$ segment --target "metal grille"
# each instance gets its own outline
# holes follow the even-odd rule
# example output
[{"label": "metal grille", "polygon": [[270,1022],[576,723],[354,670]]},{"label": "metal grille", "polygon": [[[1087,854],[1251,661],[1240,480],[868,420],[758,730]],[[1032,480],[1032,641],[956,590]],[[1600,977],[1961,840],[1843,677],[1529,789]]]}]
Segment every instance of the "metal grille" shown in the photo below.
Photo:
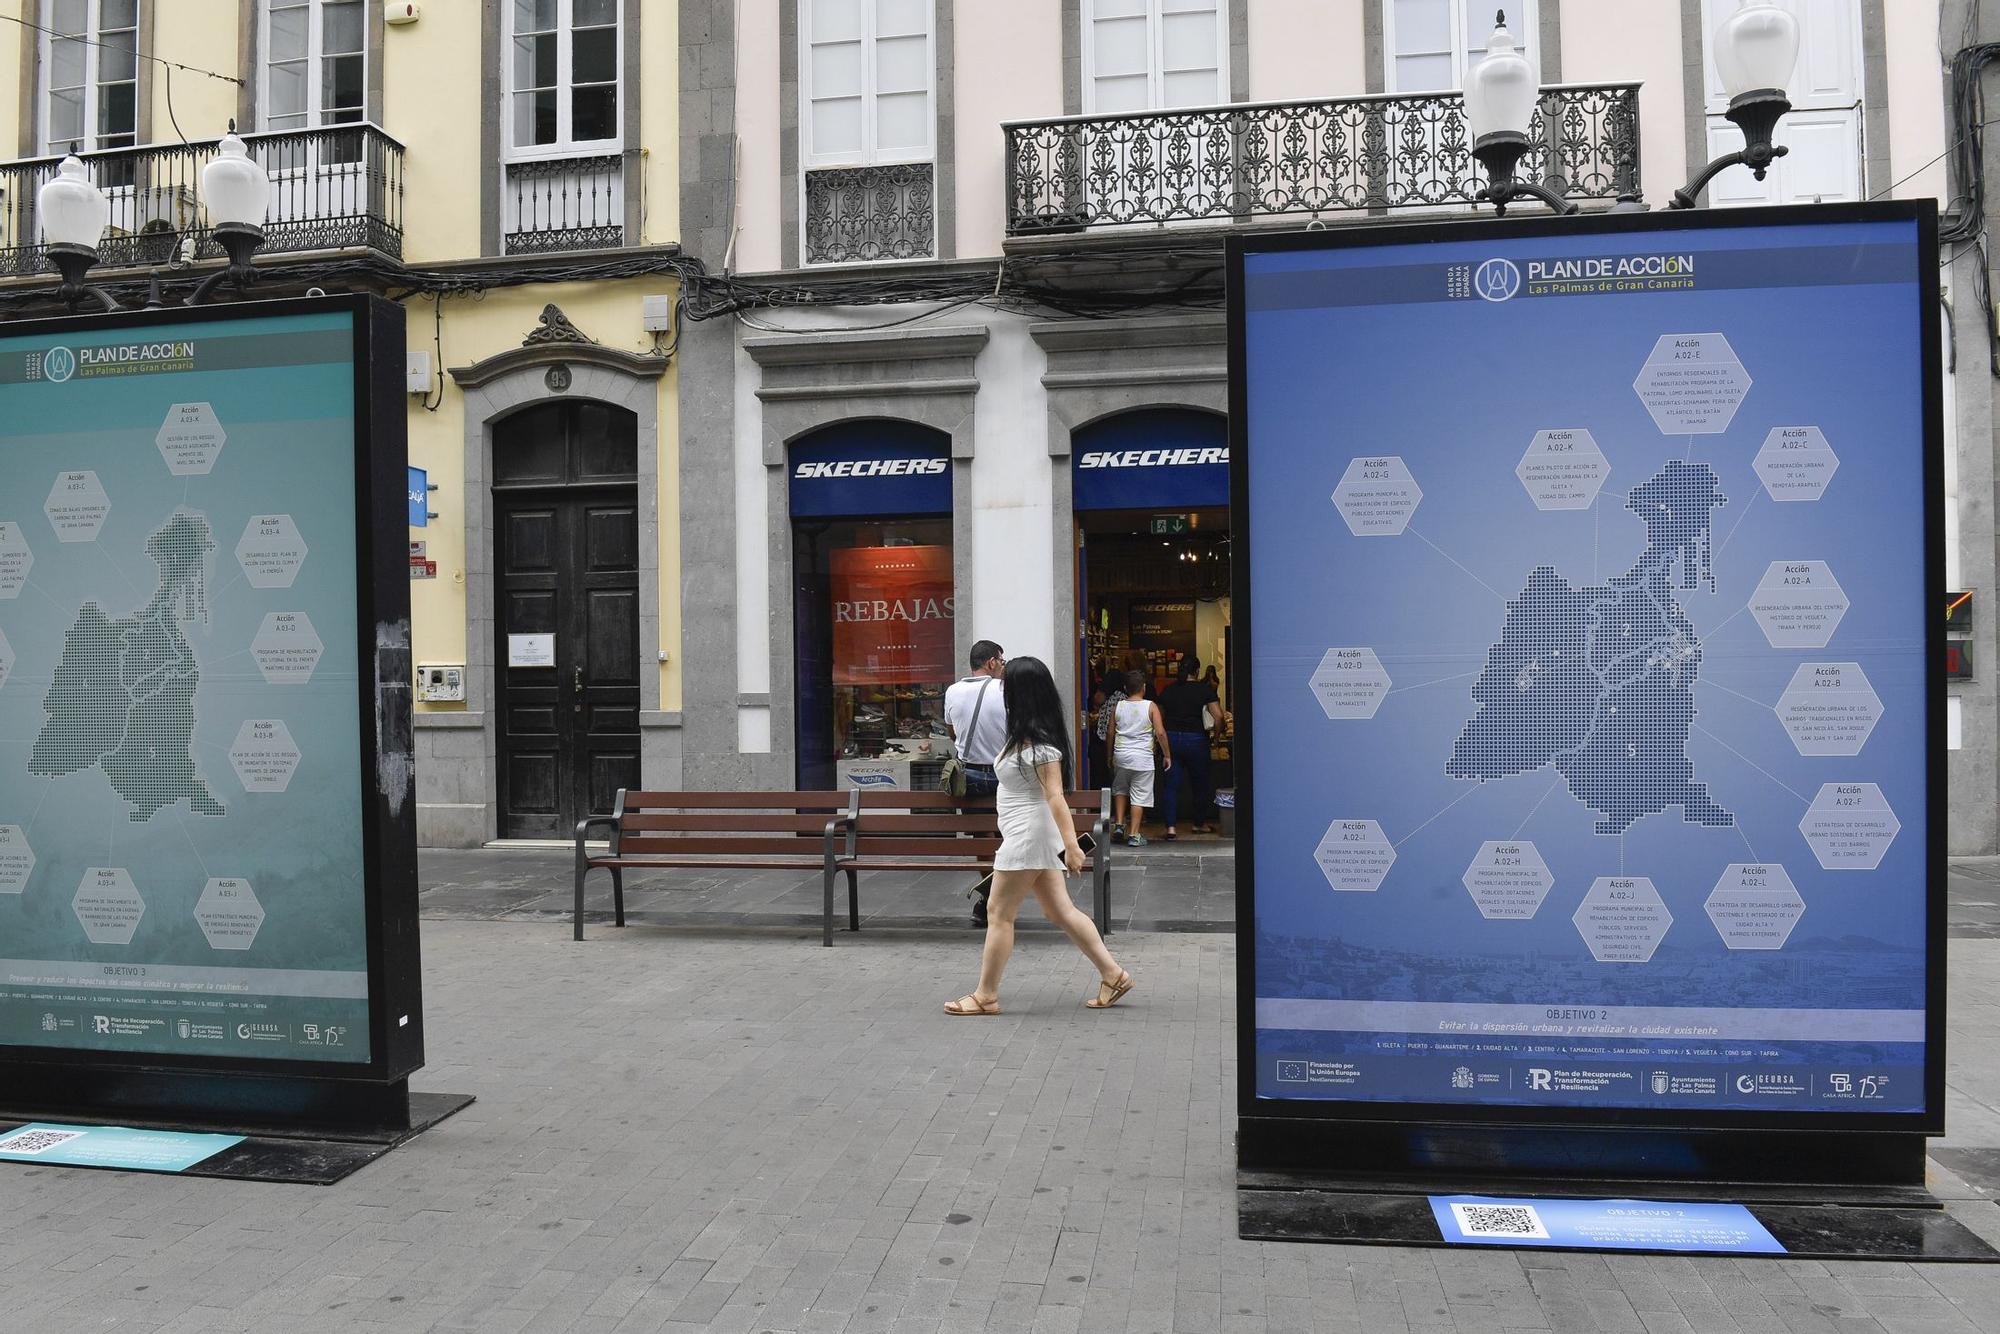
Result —
[{"label": "metal grille", "polygon": [[[1471,204],[1482,182],[1474,162],[1461,94],[1446,93],[1277,104],[1245,104],[1112,117],[1078,117],[1006,124],[1007,234],[1013,236],[1123,224],[1330,214]],[[1636,189],[1639,175],[1638,84],[1558,86],[1544,89],[1529,134],[1535,145],[1518,170],[1523,177],[1545,180],[1575,200],[1612,199]]]},{"label": "metal grille", "polygon": [[808,171],[805,178],[804,259],[811,264],[926,258],[935,254],[936,211],[933,166],[928,163]]},{"label": "metal grille", "polygon": [[506,254],[531,254],[621,247],[624,243],[623,158],[620,154],[600,155],[509,163],[505,169],[507,231],[503,240]]},{"label": "metal grille", "polygon": [[[249,153],[270,175],[273,190],[261,254],[364,248],[400,259],[404,186],[403,146],[372,125],[354,124],[310,130],[244,136]],[[185,254],[204,259],[221,257],[222,251],[208,236],[208,220],[199,198],[199,171],[216,155],[218,140],[81,154],[88,173],[110,202],[110,223],[99,245],[100,264],[108,268],[166,264]],[[37,191],[55,175],[61,158],[51,157],[0,164],[0,273],[31,274],[44,270],[36,213]]]}]

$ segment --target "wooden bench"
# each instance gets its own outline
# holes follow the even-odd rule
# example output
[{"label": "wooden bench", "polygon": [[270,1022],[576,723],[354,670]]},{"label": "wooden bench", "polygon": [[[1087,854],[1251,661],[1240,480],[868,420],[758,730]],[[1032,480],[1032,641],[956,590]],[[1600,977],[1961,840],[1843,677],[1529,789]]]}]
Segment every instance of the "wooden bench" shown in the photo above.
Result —
[{"label": "wooden bench", "polygon": [[[1001,844],[992,799],[905,792],[650,792],[619,790],[612,815],[585,819],[576,827],[573,938],[583,940],[584,885],[591,869],[607,869],[612,876],[615,926],[624,927],[623,871],[630,869],[768,869],[821,871],[823,892],[823,944],[832,945],[835,877],[846,876],[850,930],[859,931],[858,873],[865,870],[962,870],[983,875]],[[1086,863],[1093,882],[1094,917],[1101,931],[1109,933],[1110,854],[1108,789],[1066,794],[1079,830],[1090,829],[1097,847]],[[608,850],[594,855],[586,843],[591,830],[608,830]]]},{"label": "wooden bench", "polygon": [[[859,931],[857,874],[865,870],[926,871],[964,869],[986,874],[1001,843],[992,798],[956,798],[940,792],[858,791],[857,813],[840,834],[841,849],[830,860],[824,886],[823,944],[831,946],[833,929],[833,873],[838,872],[847,879],[850,931]],[[1096,844],[1084,863],[1093,885],[1093,917],[1101,933],[1109,934],[1109,889],[1111,873],[1110,791],[1105,789],[1065,793],[1079,835],[1088,830]]]},{"label": "wooden bench", "polygon": [[[624,927],[623,871],[630,869],[686,868],[821,870],[830,888],[836,835],[850,828],[858,810],[858,792],[667,792],[618,790],[612,815],[586,818],[576,827],[573,938],[583,940],[584,886],[589,870],[606,868],[612,876],[615,926]],[[593,855],[585,842],[591,829],[609,830],[608,851]]]}]

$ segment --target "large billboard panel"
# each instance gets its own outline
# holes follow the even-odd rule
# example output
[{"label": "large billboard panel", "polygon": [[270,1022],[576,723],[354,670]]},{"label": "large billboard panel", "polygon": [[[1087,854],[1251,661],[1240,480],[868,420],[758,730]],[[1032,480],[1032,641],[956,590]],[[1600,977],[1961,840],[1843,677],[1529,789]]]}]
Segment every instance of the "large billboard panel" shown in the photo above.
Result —
[{"label": "large billboard panel", "polygon": [[[380,1072],[384,1064],[376,881],[383,843],[409,831],[379,828],[375,808],[407,795],[407,730],[377,693],[377,647],[407,652],[407,611],[374,605],[378,508],[401,539],[401,494],[371,495],[366,302],[338,299],[196,315],[74,320],[0,339],[0,961],[0,1045],[17,1058]],[[392,483],[401,485],[401,436],[379,441]]]},{"label": "large billboard panel", "polygon": [[1236,258],[1238,619],[1249,619],[1244,1112],[1400,1116],[1383,1104],[1424,1107],[1441,1119],[1527,1116],[1685,1125],[1806,1121],[1914,1129],[1941,1116],[1939,765],[1937,331],[1934,220],[1927,208],[1893,207],[1463,224],[1249,241]]}]

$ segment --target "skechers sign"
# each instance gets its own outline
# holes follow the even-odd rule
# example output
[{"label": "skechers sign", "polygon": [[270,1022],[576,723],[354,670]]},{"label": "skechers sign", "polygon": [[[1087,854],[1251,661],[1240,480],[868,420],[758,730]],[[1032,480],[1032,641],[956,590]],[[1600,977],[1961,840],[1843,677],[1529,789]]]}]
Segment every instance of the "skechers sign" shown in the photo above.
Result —
[{"label": "skechers sign", "polygon": [[952,510],[948,436],[910,423],[879,421],[847,424],[818,431],[792,446],[789,457],[790,507],[794,516],[839,516],[868,517],[921,514],[947,514]]},{"label": "skechers sign", "polygon": [[1077,510],[1190,509],[1228,504],[1228,453],[1225,418],[1205,413],[1173,409],[1156,409],[1122,414],[1077,431],[1072,442],[1073,507]]}]

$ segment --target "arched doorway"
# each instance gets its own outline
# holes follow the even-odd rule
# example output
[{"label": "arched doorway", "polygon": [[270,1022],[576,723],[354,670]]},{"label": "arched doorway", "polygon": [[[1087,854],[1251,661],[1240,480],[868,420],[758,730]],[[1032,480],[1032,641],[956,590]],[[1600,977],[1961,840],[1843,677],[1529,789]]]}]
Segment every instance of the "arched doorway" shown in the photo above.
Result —
[{"label": "arched doorway", "polygon": [[[1182,836],[1216,816],[1214,792],[1232,789],[1232,753],[1226,728],[1211,729],[1212,719],[1188,705],[1188,691],[1165,695],[1189,658],[1226,710],[1231,692],[1229,461],[1226,417],[1187,407],[1148,407],[1105,416],[1071,433],[1071,469],[1078,618],[1078,698],[1084,715],[1099,687],[1115,695],[1114,685],[1133,672],[1143,675],[1147,697],[1161,696],[1182,768],[1160,785],[1158,818],[1175,815]],[[1108,770],[1088,717],[1078,717],[1095,785]]]},{"label": "arched doorway", "polygon": [[956,661],[950,436],[907,420],[864,420],[823,427],[792,442],[788,454],[792,552],[798,783],[802,791],[869,786],[904,790],[933,789],[944,758],[943,691],[964,665]]},{"label": "arched doorway", "polygon": [[530,407],[493,424],[492,499],[495,567],[495,654],[498,832],[502,838],[567,838],[584,815],[608,813],[618,788],[640,786],[639,546],[637,504],[637,418],[624,408],[588,400],[562,400]]}]

